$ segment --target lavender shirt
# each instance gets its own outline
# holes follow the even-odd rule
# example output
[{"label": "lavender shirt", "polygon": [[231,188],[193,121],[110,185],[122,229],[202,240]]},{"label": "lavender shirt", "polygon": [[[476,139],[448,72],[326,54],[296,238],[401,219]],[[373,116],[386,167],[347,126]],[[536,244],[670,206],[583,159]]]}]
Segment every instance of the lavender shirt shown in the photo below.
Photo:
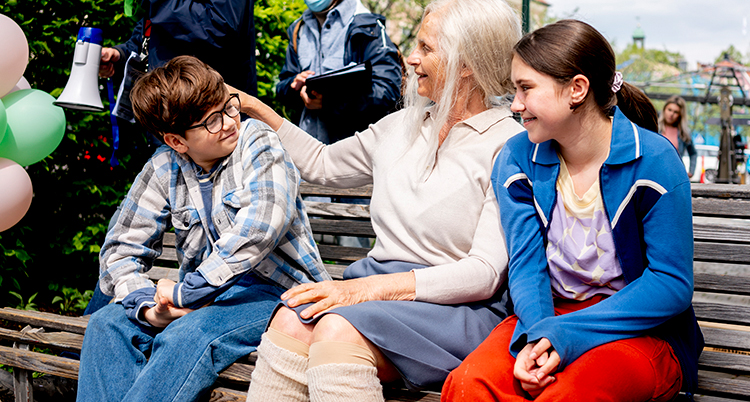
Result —
[{"label": "lavender shirt", "polygon": [[611,295],[625,286],[621,267],[617,258],[610,225],[602,203],[598,179],[580,200],[575,193],[573,182],[561,157],[561,167],[557,185],[558,195],[548,234],[548,243],[546,251],[552,287],[556,295],[567,299],[586,300],[598,294]]}]

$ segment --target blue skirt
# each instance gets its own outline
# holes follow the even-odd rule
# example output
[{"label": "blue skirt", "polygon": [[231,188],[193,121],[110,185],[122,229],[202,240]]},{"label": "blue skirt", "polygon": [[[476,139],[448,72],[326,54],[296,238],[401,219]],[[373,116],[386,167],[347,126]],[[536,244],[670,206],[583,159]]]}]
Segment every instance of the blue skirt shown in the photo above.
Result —
[{"label": "blue skirt", "polygon": [[[493,298],[478,302],[454,305],[444,305],[415,301],[370,301],[350,306],[340,307],[330,311],[343,317],[389,358],[401,375],[407,388],[417,390],[440,386],[450,372],[459,365],[466,356],[475,349],[508,314],[510,308],[507,287],[503,286]],[[378,262],[370,257],[351,264],[344,273],[344,280],[379,274],[405,272],[426,267],[418,264],[396,261]],[[298,315],[310,304],[294,307]],[[321,317],[300,321],[309,324]]]}]

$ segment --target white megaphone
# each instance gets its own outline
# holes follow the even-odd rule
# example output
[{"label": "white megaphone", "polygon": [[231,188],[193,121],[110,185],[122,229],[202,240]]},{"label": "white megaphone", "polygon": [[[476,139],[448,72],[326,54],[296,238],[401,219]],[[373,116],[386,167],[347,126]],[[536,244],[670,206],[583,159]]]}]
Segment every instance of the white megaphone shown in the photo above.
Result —
[{"label": "white megaphone", "polygon": [[74,58],[69,79],[63,91],[54,104],[66,108],[88,111],[104,111],[98,88],[98,77],[102,44],[102,30],[97,28],[80,27],[75,47]]}]

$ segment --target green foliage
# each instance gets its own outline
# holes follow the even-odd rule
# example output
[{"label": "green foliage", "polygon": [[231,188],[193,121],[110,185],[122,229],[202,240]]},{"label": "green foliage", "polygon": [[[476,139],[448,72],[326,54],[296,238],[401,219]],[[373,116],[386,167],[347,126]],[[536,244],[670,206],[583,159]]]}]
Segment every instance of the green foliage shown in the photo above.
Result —
[{"label": "green foliage", "polygon": [[[58,295],[53,298],[51,303],[62,313],[72,313],[81,314],[85,309],[94,293],[94,290],[86,290],[83,294],[77,289],[63,286],[61,290],[62,295]],[[60,286],[54,284],[50,286],[50,290],[56,290]]]},{"label": "green foliage", "polygon": [[[81,285],[93,288],[98,274],[98,252],[109,219],[144,162],[153,150],[148,147],[144,134],[133,127],[121,127],[121,149],[117,155],[121,165],[111,168],[108,160],[112,153],[110,120],[107,112],[94,113],[65,110],[67,131],[60,146],[47,158],[26,168],[34,188],[34,197],[27,215],[14,227],[0,234],[0,305],[17,305],[27,308],[48,306],[53,296],[47,284]],[[129,38],[134,22],[123,15],[123,0],[25,0],[14,2],[0,2],[0,12],[14,20],[22,29],[29,43],[30,59],[24,75],[32,87],[58,96],[66,84],[70,71],[78,29],[82,26],[102,28],[105,46],[112,46]],[[33,295],[26,300],[20,295]],[[101,95],[106,98],[106,86]]]},{"label": "green foliage", "polygon": [[256,61],[258,88],[258,98],[290,119],[290,113],[280,103],[275,100],[275,87],[278,82],[278,78],[285,61],[285,54],[289,39],[286,30],[296,19],[300,17],[306,8],[304,0],[256,0],[254,7],[255,26],[258,33],[256,41]]},{"label": "green foliage", "polygon": [[33,302],[39,293],[35,293],[25,300],[19,293],[12,291],[8,291],[9,295],[13,296],[17,300],[17,304],[14,307],[18,309],[27,310],[37,310],[37,305]]},{"label": "green foliage", "polygon": [[740,50],[735,48],[734,45],[730,45],[727,49],[721,52],[715,61],[717,63],[725,59],[725,55],[729,57],[729,59],[738,63],[743,64],[750,64],[750,55],[746,56],[742,54]]},{"label": "green foliage", "polygon": [[679,52],[671,52],[667,50],[649,49],[644,49],[631,42],[620,54],[616,56],[617,65],[621,63],[634,58],[641,58],[649,60],[656,63],[671,65],[676,67],[683,57]]}]

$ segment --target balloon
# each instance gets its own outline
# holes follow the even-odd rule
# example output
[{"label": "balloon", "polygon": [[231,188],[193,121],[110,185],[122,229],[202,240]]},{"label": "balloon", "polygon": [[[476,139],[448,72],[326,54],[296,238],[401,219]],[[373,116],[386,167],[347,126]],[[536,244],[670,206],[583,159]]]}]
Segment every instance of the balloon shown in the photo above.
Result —
[{"label": "balloon", "polygon": [[28,43],[24,33],[18,25],[12,19],[2,14],[0,14],[0,47],[0,88],[0,97],[5,96],[16,84],[22,76],[28,63],[29,55]]},{"label": "balloon", "polygon": [[4,137],[7,127],[7,116],[6,109],[1,99],[0,102],[0,143]]},{"label": "balloon", "polygon": [[54,151],[62,140],[66,122],[63,109],[52,104],[55,100],[52,96],[40,90],[34,89],[26,89],[14,92],[2,98],[7,114],[7,129],[4,137],[0,143],[0,157],[11,159],[22,166],[26,166],[37,162],[44,158]]},{"label": "balloon", "polygon": [[31,89],[30,84],[23,75],[16,85],[7,93],[9,94],[16,91],[24,89]]},{"label": "balloon", "polygon": [[8,229],[20,221],[29,209],[32,199],[33,192],[31,180],[24,168],[11,160],[0,157],[0,188],[3,188],[0,192],[0,232]]}]

